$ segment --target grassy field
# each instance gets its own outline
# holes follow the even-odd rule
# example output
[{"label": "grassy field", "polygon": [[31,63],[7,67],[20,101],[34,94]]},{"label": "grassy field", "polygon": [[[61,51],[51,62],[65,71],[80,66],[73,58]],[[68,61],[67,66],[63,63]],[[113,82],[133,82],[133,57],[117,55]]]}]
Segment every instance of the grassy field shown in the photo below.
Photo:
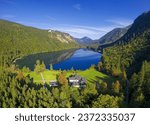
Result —
[{"label": "grassy field", "polygon": [[[80,71],[76,71],[76,73],[83,77],[85,77],[88,82],[91,83],[97,83],[95,82],[99,80],[99,79],[109,82],[107,83],[112,83],[112,81],[116,80],[112,77],[97,71],[94,69],[86,69],[88,70]],[[47,83],[48,83],[52,80],[56,80],[56,76],[62,71],[56,70],[51,70],[53,71],[47,70],[42,73],[44,78]],[[29,74],[34,80],[34,82],[39,83],[43,83],[41,76],[42,75],[35,73],[37,72],[30,72]],[[68,77],[73,74],[75,74],[71,71],[67,71],[67,77]],[[26,73],[25,75],[27,75]]]},{"label": "grassy field", "polygon": [[100,79],[109,83],[112,83],[112,81],[116,80],[112,77],[97,71],[98,70],[92,69],[86,69],[88,70],[78,72],[78,74],[86,78],[86,80],[90,83],[96,83],[99,79],[100,81]]}]

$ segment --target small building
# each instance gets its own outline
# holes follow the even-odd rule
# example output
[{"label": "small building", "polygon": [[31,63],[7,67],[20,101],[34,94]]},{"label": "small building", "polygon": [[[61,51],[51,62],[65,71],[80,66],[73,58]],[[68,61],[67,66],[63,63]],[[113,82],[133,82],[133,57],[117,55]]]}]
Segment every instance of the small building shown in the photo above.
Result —
[{"label": "small building", "polygon": [[50,87],[58,87],[59,85],[57,81],[55,80],[51,80],[50,83]]},{"label": "small building", "polygon": [[51,28],[49,31],[48,29],[48,32],[52,32]]},{"label": "small building", "polygon": [[85,88],[86,86],[86,79],[85,78],[80,76],[76,74],[77,75],[72,76],[68,78],[69,84],[71,87]]},{"label": "small building", "polygon": [[[86,79],[85,78],[80,76],[76,74],[77,75],[72,76],[68,78],[68,82],[70,86],[71,87],[84,88],[86,87]],[[59,87],[59,84],[57,80],[51,80],[49,84],[50,87]],[[47,86],[48,85],[44,84],[44,88],[47,88]]]}]

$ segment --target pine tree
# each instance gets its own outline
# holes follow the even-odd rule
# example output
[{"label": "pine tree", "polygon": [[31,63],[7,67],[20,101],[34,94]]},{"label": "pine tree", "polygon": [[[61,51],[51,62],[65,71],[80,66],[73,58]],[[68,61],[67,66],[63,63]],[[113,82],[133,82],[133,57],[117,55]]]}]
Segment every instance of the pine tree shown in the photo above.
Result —
[{"label": "pine tree", "polygon": [[115,93],[119,94],[119,93],[121,89],[121,85],[119,81],[118,80],[113,84],[112,85],[112,91]]},{"label": "pine tree", "polygon": [[98,71],[102,71],[103,70],[103,66],[102,62],[99,62],[98,65]]},{"label": "pine tree", "polygon": [[50,65],[50,69],[52,72],[53,68],[53,65],[51,63]]}]

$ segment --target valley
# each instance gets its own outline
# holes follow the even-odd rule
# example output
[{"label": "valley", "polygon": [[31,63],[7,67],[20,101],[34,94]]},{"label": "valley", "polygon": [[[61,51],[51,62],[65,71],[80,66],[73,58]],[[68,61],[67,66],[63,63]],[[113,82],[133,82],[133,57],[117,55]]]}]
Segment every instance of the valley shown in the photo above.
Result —
[{"label": "valley", "polygon": [[[87,37],[79,38],[75,38],[67,33],[56,30],[48,29],[50,30],[44,30],[22,25],[14,22],[4,20],[0,20],[0,98],[0,107],[9,108],[15,107],[18,108],[80,108],[121,108],[132,107],[145,108],[150,107],[150,61],[150,10],[138,16],[132,24],[123,28],[116,28],[106,34],[99,39],[93,40]],[[82,86],[84,81],[84,87],[71,87],[74,86]],[[56,82],[58,86],[55,86]]]}]

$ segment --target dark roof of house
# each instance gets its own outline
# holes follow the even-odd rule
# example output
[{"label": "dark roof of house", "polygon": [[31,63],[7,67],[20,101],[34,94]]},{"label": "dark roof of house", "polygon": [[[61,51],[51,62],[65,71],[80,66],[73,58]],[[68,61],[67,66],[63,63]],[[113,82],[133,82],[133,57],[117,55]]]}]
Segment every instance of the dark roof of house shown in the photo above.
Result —
[{"label": "dark roof of house", "polygon": [[69,77],[69,80],[80,80],[82,77],[76,74],[77,75],[75,75],[71,77]]},{"label": "dark roof of house", "polygon": [[85,78],[80,76],[76,74],[77,75],[75,75],[71,77],[69,77],[69,81],[72,80],[78,80],[83,82],[86,83],[86,79]]},{"label": "dark roof of house", "polygon": [[58,82],[54,80],[51,80],[50,83],[51,86],[58,86]]},{"label": "dark roof of house", "polygon": [[86,79],[83,77],[80,79],[85,83],[86,83]]}]

